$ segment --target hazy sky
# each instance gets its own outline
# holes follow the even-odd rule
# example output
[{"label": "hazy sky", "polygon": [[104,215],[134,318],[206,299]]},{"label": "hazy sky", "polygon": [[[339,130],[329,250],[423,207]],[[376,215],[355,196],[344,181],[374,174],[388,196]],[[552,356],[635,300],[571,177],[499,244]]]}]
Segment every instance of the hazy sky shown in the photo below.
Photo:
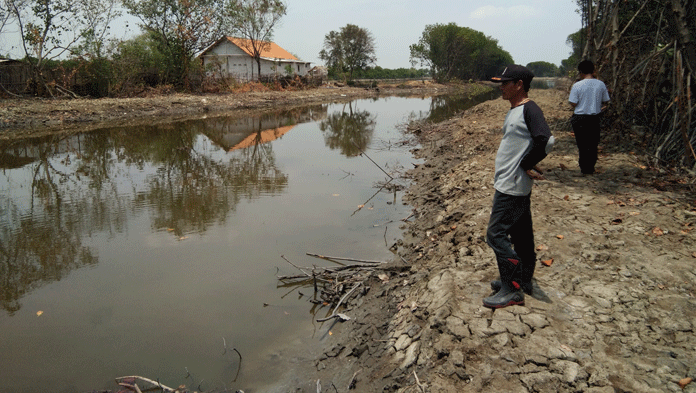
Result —
[{"label": "hazy sky", "polygon": [[454,23],[459,26],[471,28],[497,40],[502,48],[511,54],[515,63],[526,65],[534,61],[546,61],[557,65],[569,56],[571,49],[566,43],[567,36],[582,28],[575,0],[446,0],[442,1],[412,0],[354,0],[349,2],[306,0],[287,0],[288,10],[280,27],[275,30],[274,41],[282,47],[304,60],[317,64],[323,64],[317,55],[322,48],[325,35],[331,31],[337,31],[348,24],[353,24],[370,31],[375,38],[377,65],[386,68],[409,68],[410,45],[418,42],[426,25]]},{"label": "hazy sky", "polygon": [[[306,61],[320,66],[323,62],[317,57],[322,48],[325,35],[349,24],[354,24],[371,32],[375,38],[377,65],[386,68],[409,68],[410,45],[418,42],[426,25],[454,23],[459,26],[471,28],[497,40],[502,48],[511,54],[515,62],[523,65],[535,61],[546,61],[557,65],[569,55],[571,48],[565,43],[568,35],[580,29],[582,23],[574,0],[445,0],[441,1],[415,0],[362,0],[340,1],[302,0],[285,0],[288,7],[287,13],[274,33],[274,40],[277,44]],[[117,38],[129,38],[134,35],[135,19],[131,18],[130,28],[126,29],[121,22],[112,26],[112,31]],[[3,52],[10,51],[12,56],[21,57],[22,53],[10,37],[5,35],[0,43]],[[15,50],[9,49],[14,44]]]}]

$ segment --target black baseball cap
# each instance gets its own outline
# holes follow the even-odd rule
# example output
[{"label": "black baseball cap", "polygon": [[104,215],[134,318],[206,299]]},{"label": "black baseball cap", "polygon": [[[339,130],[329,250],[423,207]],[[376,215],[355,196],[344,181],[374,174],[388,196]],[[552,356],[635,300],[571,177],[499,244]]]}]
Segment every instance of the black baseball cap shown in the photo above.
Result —
[{"label": "black baseball cap", "polygon": [[514,81],[518,80],[527,81],[532,82],[530,81],[534,78],[534,74],[530,70],[523,66],[514,64],[511,64],[506,67],[500,75],[491,78],[491,81],[496,82]]}]

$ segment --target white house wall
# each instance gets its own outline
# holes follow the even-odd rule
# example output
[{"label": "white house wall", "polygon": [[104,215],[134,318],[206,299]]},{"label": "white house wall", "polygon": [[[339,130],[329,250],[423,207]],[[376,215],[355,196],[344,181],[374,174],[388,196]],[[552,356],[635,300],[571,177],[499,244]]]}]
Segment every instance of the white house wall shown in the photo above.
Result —
[{"label": "white house wall", "polygon": [[[242,49],[228,41],[225,41],[211,49],[208,55],[203,56],[204,67],[219,61],[220,67],[220,71],[223,77],[233,77],[239,80],[246,80],[257,79],[258,67],[254,59],[245,53]],[[289,61],[288,60],[279,62],[261,59],[261,75],[286,75],[285,66],[289,64],[292,66],[293,74],[303,76],[307,74],[310,68],[310,63],[303,62]]]}]

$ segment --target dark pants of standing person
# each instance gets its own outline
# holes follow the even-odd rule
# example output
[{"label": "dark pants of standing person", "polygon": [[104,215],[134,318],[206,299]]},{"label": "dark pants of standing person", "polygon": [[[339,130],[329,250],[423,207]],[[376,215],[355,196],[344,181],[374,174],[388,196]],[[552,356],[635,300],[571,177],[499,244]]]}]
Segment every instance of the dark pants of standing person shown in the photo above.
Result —
[{"label": "dark pants of standing person", "polygon": [[[495,253],[502,282],[519,289],[519,285],[527,285],[531,282],[536,264],[536,256],[534,242],[531,208],[531,194],[526,196],[512,196],[496,191],[494,195],[493,205],[487,232],[487,242]],[[514,280],[518,285],[511,284]]]},{"label": "dark pants of standing person", "polygon": [[571,119],[571,123],[574,131],[576,141],[579,151],[579,166],[583,174],[591,174],[595,172],[595,165],[597,161],[597,151],[600,138],[600,115],[580,115],[574,114]]}]

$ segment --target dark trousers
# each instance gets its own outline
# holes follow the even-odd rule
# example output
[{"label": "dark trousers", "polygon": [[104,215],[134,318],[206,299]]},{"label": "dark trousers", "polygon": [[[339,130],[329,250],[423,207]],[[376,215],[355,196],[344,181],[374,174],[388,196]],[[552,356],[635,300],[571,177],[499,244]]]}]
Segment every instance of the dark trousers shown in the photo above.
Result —
[{"label": "dark trousers", "polygon": [[487,232],[487,242],[495,253],[502,283],[514,286],[513,281],[519,284],[531,282],[536,264],[536,257],[534,241],[531,208],[531,194],[526,196],[512,196],[496,191],[494,195],[493,204]]},{"label": "dark trousers", "polygon": [[571,123],[574,131],[575,137],[579,152],[579,165],[582,173],[586,174],[590,174],[594,173],[598,155],[597,151],[600,140],[600,123],[601,115],[578,115],[574,114],[571,119]]}]

